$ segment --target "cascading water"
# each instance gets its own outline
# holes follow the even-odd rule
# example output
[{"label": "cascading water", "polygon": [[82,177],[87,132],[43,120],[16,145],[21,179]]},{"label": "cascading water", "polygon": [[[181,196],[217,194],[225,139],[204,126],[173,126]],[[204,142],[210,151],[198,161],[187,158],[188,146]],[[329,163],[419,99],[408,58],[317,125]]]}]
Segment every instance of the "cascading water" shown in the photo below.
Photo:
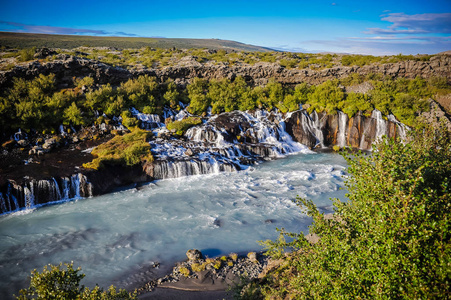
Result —
[{"label": "cascading water", "polygon": [[7,213],[20,210],[21,209],[32,209],[46,204],[92,196],[92,186],[87,180],[85,176],[79,173],[71,176],[70,178],[53,178],[46,180],[32,180],[24,184],[24,186],[9,183],[6,191],[0,194],[0,213]]},{"label": "cascading water", "polygon": [[[257,111],[253,114],[246,112],[236,111],[212,117],[202,125],[190,128],[185,134],[186,142],[179,139],[167,139],[157,138],[151,142],[152,152],[155,159],[151,176],[156,179],[172,178],[190,175],[196,175],[214,173],[225,171],[234,171],[244,169],[249,165],[263,159],[267,159],[279,157],[289,154],[302,152],[306,153],[311,152],[306,147],[293,141],[285,129],[284,119],[281,114],[272,114],[273,121],[268,121],[269,113],[262,111]],[[164,132],[165,128],[160,128],[157,134]]]},{"label": "cascading water", "polygon": [[387,116],[387,119],[391,122],[396,124],[397,131],[397,135],[400,139],[401,141],[405,141],[407,136],[407,132],[409,129],[407,126],[397,120],[394,115],[391,114]]},{"label": "cascading water", "polygon": [[386,120],[383,119],[382,114],[379,110],[373,110],[371,118],[376,119],[376,128],[375,141],[377,141],[381,140],[382,136],[387,135],[388,135],[387,127],[387,123]]},{"label": "cascading water", "polygon": [[313,122],[313,123],[311,126],[312,129],[315,136],[316,136],[319,145],[322,149],[324,146],[324,137],[321,127],[320,119],[316,111],[314,111],[310,116]]},{"label": "cascading water", "polygon": [[347,146],[346,145],[346,129],[348,120],[348,116],[344,113],[342,111],[338,111],[339,120],[339,124],[337,142],[338,146],[343,147]]},{"label": "cascading water", "polygon": [[160,116],[156,114],[147,114],[141,113],[137,110],[135,108],[131,108],[130,110],[133,116],[139,120],[141,121],[141,126],[143,129],[147,129],[149,130],[162,127],[165,125],[161,122]]}]

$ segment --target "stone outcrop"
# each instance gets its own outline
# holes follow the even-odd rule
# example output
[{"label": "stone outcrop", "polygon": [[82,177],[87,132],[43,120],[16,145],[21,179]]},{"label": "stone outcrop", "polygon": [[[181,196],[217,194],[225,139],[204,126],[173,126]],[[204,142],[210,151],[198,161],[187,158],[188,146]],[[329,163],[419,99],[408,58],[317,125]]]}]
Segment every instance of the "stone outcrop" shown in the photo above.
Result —
[{"label": "stone outcrop", "polygon": [[151,181],[153,178],[149,177],[143,170],[143,167],[140,165],[136,165],[132,167],[125,166],[119,165],[106,165],[103,169],[99,170],[86,170],[83,172],[87,179],[92,185],[92,195],[99,195],[107,193],[119,187],[137,183],[143,183]]},{"label": "stone outcrop", "polygon": [[112,66],[85,58],[72,56],[64,54],[59,54],[56,60],[49,62],[34,61],[5,72],[0,72],[0,88],[5,88],[11,85],[13,76],[30,79],[42,74],[47,75],[51,73],[55,74],[57,83],[62,86],[72,84],[73,77],[92,76],[99,85],[109,83],[114,85],[133,77],[146,74],[156,77],[162,82],[170,78],[183,85],[193,78],[197,77],[209,79],[227,78],[232,79],[241,76],[250,83],[256,85],[266,84],[271,77],[282,83],[293,85],[305,82],[312,84],[318,84],[330,79],[346,77],[353,73],[365,75],[372,73],[378,73],[386,76],[412,78],[419,76],[425,78],[433,76],[442,76],[451,79],[451,55],[440,55],[434,56],[428,61],[404,61],[396,63],[366,65],[361,67],[355,66],[348,67],[340,66],[321,70],[301,69],[287,69],[275,63],[260,62],[253,65],[246,64],[227,66],[223,64],[216,65],[210,63],[202,64],[195,61],[183,61],[178,65],[155,69],[128,70],[123,68]]},{"label": "stone outcrop", "polygon": [[353,73],[365,75],[373,73],[378,73],[386,76],[397,77],[414,78],[418,76],[425,78],[433,76],[443,76],[451,79],[451,56],[447,55],[439,55],[433,57],[428,61],[406,61],[395,63],[366,65],[361,67],[356,66],[327,68],[322,70],[300,69],[287,69],[275,63],[257,63],[254,65],[235,65],[231,66],[217,65],[205,65],[193,64],[190,66],[183,66],[167,67],[160,70],[155,70],[155,74],[163,80],[170,78],[174,79],[179,78],[192,78],[197,77],[210,79],[215,78],[227,78],[232,79],[240,75],[249,82],[258,85],[266,84],[271,77],[284,84],[294,85],[304,82],[312,84],[318,84],[331,79],[340,78],[344,78]]},{"label": "stone outcrop", "polygon": [[5,72],[0,72],[0,90],[11,86],[13,77],[17,77],[27,79],[31,79],[42,74],[44,75],[55,74],[56,83],[61,87],[70,86],[73,84],[73,77],[83,77],[90,76],[94,78],[96,83],[103,84],[109,83],[113,85],[118,84],[134,76],[134,74],[126,69],[115,67],[85,58],[72,56],[64,54],[58,55],[56,60],[49,62],[34,61],[24,65],[20,65],[9,71]]},{"label": "stone outcrop", "polygon": [[[447,113],[446,108],[444,108],[438,103],[431,99],[428,99],[428,100],[430,104],[430,111],[421,113],[421,117],[427,122],[425,123],[431,124],[434,126],[438,126],[442,123],[450,132],[451,130],[451,116]],[[447,99],[451,98],[451,94],[449,94]],[[442,100],[446,97],[442,97],[441,100]],[[450,111],[449,107],[448,109],[448,113]]]}]

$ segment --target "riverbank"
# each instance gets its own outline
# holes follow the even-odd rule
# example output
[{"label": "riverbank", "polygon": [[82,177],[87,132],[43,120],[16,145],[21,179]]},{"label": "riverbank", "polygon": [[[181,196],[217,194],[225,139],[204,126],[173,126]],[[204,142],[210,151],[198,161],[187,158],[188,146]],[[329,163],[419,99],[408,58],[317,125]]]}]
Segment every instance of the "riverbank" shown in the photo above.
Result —
[{"label": "riverbank", "polygon": [[200,297],[206,299],[209,297],[225,297],[231,299],[234,293],[237,293],[238,285],[257,279],[268,264],[268,257],[264,256],[260,253],[250,252],[246,255],[240,255],[233,253],[213,258],[204,257],[200,250],[192,249],[186,252],[188,259],[185,261],[176,263],[171,273],[148,283],[144,286],[138,289],[142,299],[156,299],[156,295],[168,298],[184,295],[189,298],[192,297]]}]

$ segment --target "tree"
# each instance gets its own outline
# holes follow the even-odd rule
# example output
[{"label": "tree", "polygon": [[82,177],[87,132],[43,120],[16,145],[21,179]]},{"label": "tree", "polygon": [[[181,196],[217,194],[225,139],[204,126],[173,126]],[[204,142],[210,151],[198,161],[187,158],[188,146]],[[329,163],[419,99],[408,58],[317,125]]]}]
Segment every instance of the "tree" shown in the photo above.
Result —
[{"label": "tree", "polygon": [[309,112],[316,110],[319,112],[326,110],[330,114],[335,114],[338,107],[338,103],[344,100],[344,93],[342,89],[338,86],[338,82],[335,80],[333,81],[329,80],[317,86],[316,87],[313,92],[308,94],[308,103],[312,105],[309,109]]},{"label": "tree", "polygon": [[82,115],[82,111],[78,108],[75,102],[72,102],[71,106],[70,106],[64,110],[64,124],[67,125],[85,125],[85,121]]},{"label": "tree", "polygon": [[73,263],[68,264],[64,264],[65,268],[63,268],[63,264],[45,266],[41,274],[36,269],[31,272],[31,279],[29,288],[20,290],[20,295],[16,298],[20,300],[33,299],[52,300],[56,299],[65,300],[97,300],[106,299],[110,300],[117,299],[136,299],[136,293],[131,294],[122,289],[116,291],[116,287],[112,286],[106,291],[97,286],[91,290],[80,285],[80,282],[86,275],[80,272],[81,268],[73,269]]},{"label": "tree", "polygon": [[[297,199],[314,221],[309,231],[321,237],[317,244],[310,244],[303,235],[283,232],[278,241],[266,242],[270,254],[283,260],[280,266],[265,278],[260,290],[266,298],[279,299],[291,296],[300,299],[448,299],[451,286],[451,192],[451,135],[444,129],[436,130],[428,129],[423,132],[415,132],[408,143],[386,139],[376,145],[371,155],[349,153],[345,155],[349,165],[350,176],[346,184],[349,191],[347,203],[334,198],[335,214],[333,218],[325,218],[310,200]],[[292,237],[293,241],[287,241],[285,237]],[[286,249],[293,249],[292,253],[286,253]]]},{"label": "tree", "polygon": [[187,87],[188,92],[188,96],[191,101],[188,110],[190,113],[198,115],[203,114],[201,113],[206,112],[211,103],[209,97],[208,99],[206,95],[208,88],[208,83],[206,80],[202,79],[196,77]]}]

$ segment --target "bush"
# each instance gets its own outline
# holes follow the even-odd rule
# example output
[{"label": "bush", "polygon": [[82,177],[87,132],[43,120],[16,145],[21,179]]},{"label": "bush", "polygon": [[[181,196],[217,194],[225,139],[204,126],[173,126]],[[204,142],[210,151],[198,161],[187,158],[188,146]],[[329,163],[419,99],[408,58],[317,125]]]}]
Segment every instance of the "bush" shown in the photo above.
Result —
[{"label": "bush", "polygon": [[92,152],[95,158],[90,162],[82,165],[86,168],[99,169],[105,166],[105,164],[118,164],[128,166],[132,166],[138,164],[143,161],[153,161],[153,157],[150,150],[150,144],[146,141],[152,136],[152,132],[135,128],[133,131],[122,136],[116,136],[107,142],[96,147]]},{"label": "bush", "polygon": [[64,269],[62,263],[57,266],[51,265],[45,266],[41,274],[36,269],[31,272],[31,278],[30,287],[27,289],[22,289],[17,299],[21,300],[30,299],[44,299],[46,300],[61,299],[69,300],[74,299],[85,300],[120,299],[124,300],[129,299],[137,299],[136,293],[131,294],[122,289],[116,292],[116,288],[112,286],[106,291],[105,291],[97,286],[92,290],[83,286],[80,286],[80,282],[86,275],[80,272],[81,268],[75,270],[73,267],[73,263],[63,265],[67,268]]},{"label": "bush", "polygon": [[174,131],[177,135],[181,136],[190,128],[194,126],[199,125],[202,123],[202,119],[195,117],[188,117],[188,118],[178,121],[171,122],[167,124],[167,129],[171,131]]},{"label": "bush", "polygon": [[34,59],[34,55],[36,51],[36,47],[32,47],[34,48],[29,48],[23,49],[19,51],[19,55],[18,60],[22,62],[29,61]]},{"label": "bush", "polygon": [[[349,191],[347,204],[334,198],[335,217],[326,219],[310,200],[298,199],[314,221],[309,231],[320,236],[320,242],[311,245],[302,234],[282,233],[278,241],[265,242],[271,255],[282,259],[280,266],[274,271],[269,273],[261,287],[262,296],[273,299],[284,299],[294,295],[300,299],[448,299],[451,286],[451,219],[451,150],[450,133],[443,129],[436,131],[430,129],[411,135],[416,139],[406,143],[386,139],[376,145],[371,155],[357,154],[345,154],[351,175],[346,184]],[[291,253],[285,254],[286,249],[294,249]],[[290,243],[286,237],[295,238]]]}]

